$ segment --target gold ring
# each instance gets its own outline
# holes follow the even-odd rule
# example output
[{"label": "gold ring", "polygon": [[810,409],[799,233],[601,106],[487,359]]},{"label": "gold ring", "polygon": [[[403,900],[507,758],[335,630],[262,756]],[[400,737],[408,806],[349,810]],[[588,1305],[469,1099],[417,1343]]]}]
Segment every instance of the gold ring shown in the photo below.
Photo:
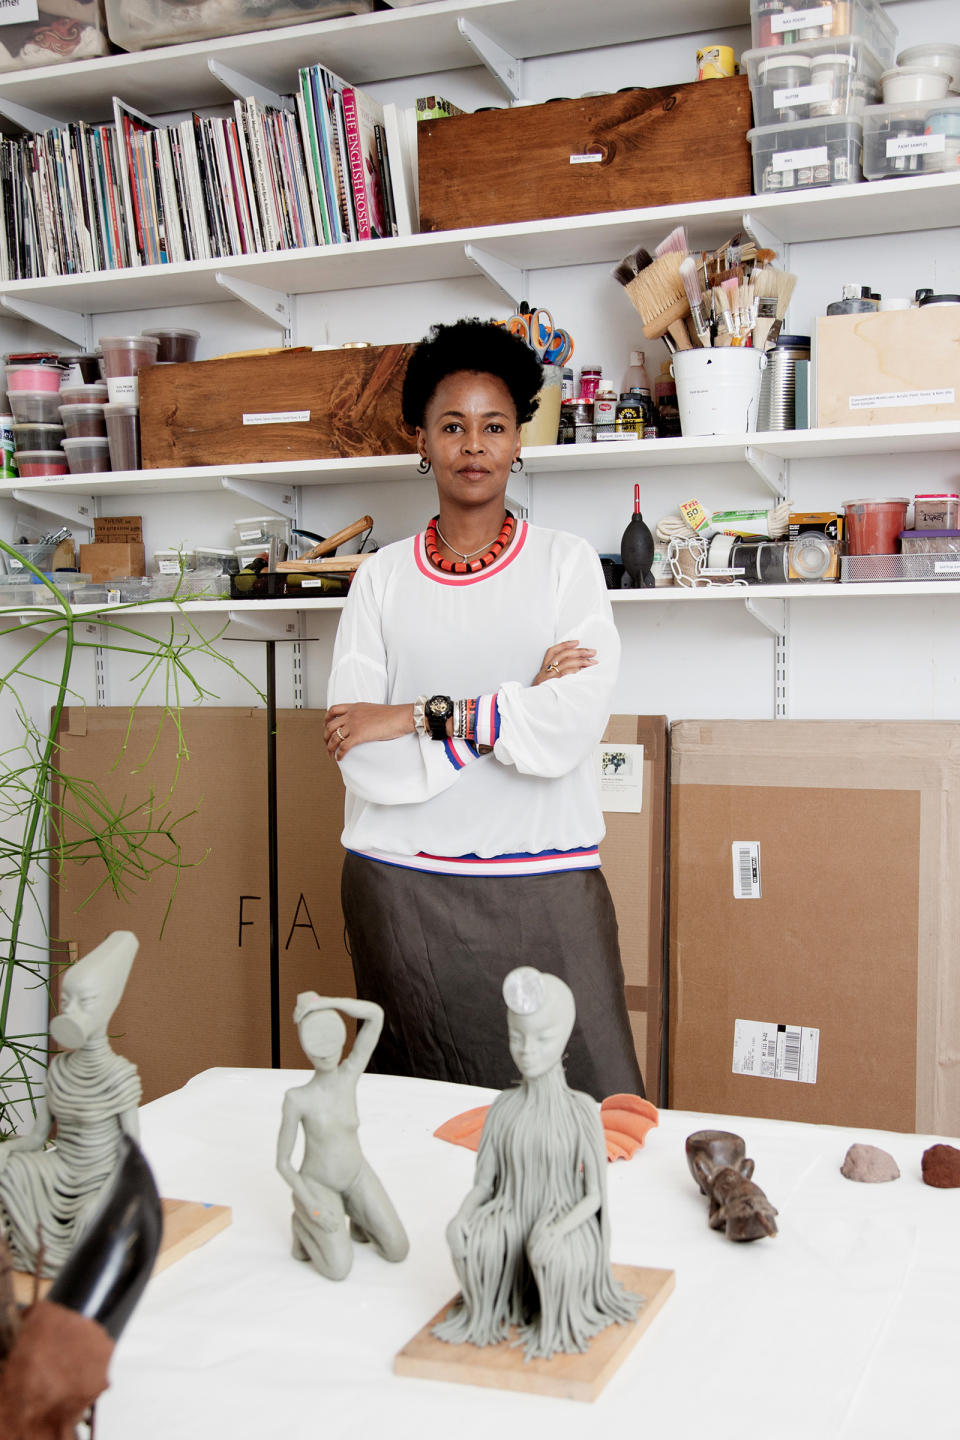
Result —
[{"label": "gold ring", "polygon": [[559,667],[557,662],[550,662],[546,667],[546,671],[553,670],[557,670],[559,674]]},{"label": "gold ring", "polygon": [[341,728],[338,726],[335,733],[342,742],[347,738],[343,735]]}]

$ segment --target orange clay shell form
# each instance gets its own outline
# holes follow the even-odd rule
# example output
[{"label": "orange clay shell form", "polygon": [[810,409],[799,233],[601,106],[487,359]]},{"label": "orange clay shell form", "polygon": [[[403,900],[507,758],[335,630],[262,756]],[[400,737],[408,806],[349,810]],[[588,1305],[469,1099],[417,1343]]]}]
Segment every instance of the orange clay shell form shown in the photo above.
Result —
[{"label": "orange clay shell form", "polygon": [[[656,1107],[641,1097],[629,1094],[618,1094],[606,1098],[601,1105],[601,1119],[603,1126],[608,1160],[629,1159],[643,1145],[647,1133],[658,1125],[658,1113]],[[483,1106],[466,1111],[443,1123],[434,1133],[435,1137],[474,1151],[478,1149],[483,1126],[489,1107]]]}]

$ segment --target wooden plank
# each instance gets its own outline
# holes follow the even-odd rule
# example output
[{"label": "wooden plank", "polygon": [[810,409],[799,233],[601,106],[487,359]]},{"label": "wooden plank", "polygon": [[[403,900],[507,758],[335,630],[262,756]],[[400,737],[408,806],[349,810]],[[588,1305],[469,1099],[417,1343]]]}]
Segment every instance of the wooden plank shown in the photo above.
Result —
[{"label": "wooden plank", "polygon": [[[752,121],[747,76],[713,80],[490,111],[417,124],[421,231],[446,230],[749,195],[752,189],[751,153],[745,134]],[[601,159],[581,162],[570,159],[592,153]]]},{"label": "wooden plank", "polygon": [[613,1274],[626,1288],[644,1296],[646,1301],[631,1325],[612,1324],[593,1338],[586,1352],[524,1362],[523,1351],[506,1340],[495,1346],[479,1347],[469,1344],[452,1345],[431,1334],[434,1326],[442,1319],[453,1302],[447,1302],[395,1357],[394,1370],[399,1375],[591,1402],[595,1400],[614,1373],[618,1370],[674,1289],[675,1271],[614,1264]]},{"label": "wooden plank", "polygon": [[314,352],[286,351],[265,355],[152,367],[140,376],[140,419],[143,470],[212,465],[232,465],[354,456],[409,455],[414,448],[413,434],[404,428],[401,416],[401,387],[412,346],[400,344]]},{"label": "wooden plank", "polygon": [[[153,1275],[165,1270],[191,1252],[202,1246],[232,1223],[232,1207],[174,1199],[163,1199],[163,1236]],[[31,1273],[14,1271],[14,1291],[17,1302],[22,1305],[29,1305],[34,1299],[34,1277]],[[53,1283],[51,1278],[42,1278],[39,1283],[38,1296],[43,1299]]]}]

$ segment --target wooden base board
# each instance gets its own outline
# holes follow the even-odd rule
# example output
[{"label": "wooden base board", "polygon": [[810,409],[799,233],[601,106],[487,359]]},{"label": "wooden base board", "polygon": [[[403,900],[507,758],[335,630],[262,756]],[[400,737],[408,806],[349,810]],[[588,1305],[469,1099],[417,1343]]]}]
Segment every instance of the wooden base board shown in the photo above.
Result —
[{"label": "wooden base board", "polygon": [[675,1271],[613,1265],[614,1276],[628,1289],[644,1295],[645,1303],[631,1325],[612,1324],[594,1337],[585,1353],[556,1355],[549,1360],[535,1359],[525,1363],[521,1348],[513,1348],[509,1340],[487,1347],[443,1342],[431,1333],[434,1326],[444,1317],[452,1301],[443,1306],[397,1355],[393,1366],[396,1374],[417,1378],[438,1380],[591,1402],[596,1399],[612,1375],[616,1372],[674,1289]]},{"label": "wooden base board", "polygon": [[[203,1245],[233,1222],[231,1207],[174,1199],[163,1199],[163,1236],[159,1253],[153,1270],[154,1275],[174,1264],[187,1254]],[[16,1302],[27,1306],[34,1298],[34,1278],[32,1274],[14,1271],[14,1291]],[[39,1281],[39,1297],[44,1298],[52,1283],[52,1279],[44,1278]]]}]

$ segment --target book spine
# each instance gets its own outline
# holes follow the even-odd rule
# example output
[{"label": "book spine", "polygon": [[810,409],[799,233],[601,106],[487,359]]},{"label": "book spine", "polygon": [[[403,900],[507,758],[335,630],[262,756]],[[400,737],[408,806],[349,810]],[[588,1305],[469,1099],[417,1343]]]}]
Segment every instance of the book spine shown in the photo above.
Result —
[{"label": "book spine", "polygon": [[384,124],[377,123],[374,128],[377,164],[384,207],[387,232],[391,237],[396,237],[398,233],[386,141]]},{"label": "book spine", "polygon": [[297,96],[297,112],[301,130],[303,148],[307,161],[308,186],[313,210],[318,243],[329,244],[331,238],[329,220],[326,210],[323,179],[323,171],[320,159],[317,120],[313,107],[309,81],[309,72],[302,68],[299,73],[299,90]]},{"label": "book spine", "polygon": [[345,237],[352,241],[358,239],[349,176],[349,166],[346,148],[342,96],[339,91],[334,91],[332,98],[333,104],[332,114],[337,158],[337,185],[342,223],[344,227]]},{"label": "book spine", "polygon": [[280,248],[279,228],[276,213],[273,184],[268,165],[265,142],[261,120],[261,112],[255,100],[249,98],[245,103],[246,128],[263,231],[265,250],[274,251]]},{"label": "book spine", "polygon": [[256,189],[252,171],[252,160],[245,122],[242,102],[238,98],[234,103],[234,132],[236,148],[242,169],[246,209],[249,216],[252,249],[257,252],[262,252],[264,248],[263,234],[256,194]]},{"label": "book spine", "polygon": [[327,92],[321,67],[313,65],[308,72],[314,113],[317,125],[320,159],[324,180],[325,205],[330,225],[331,243],[340,243],[344,238],[338,202],[333,142]]},{"label": "book spine", "polygon": [[372,239],[372,231],[369,201],[365,179],[363,149],[358,117],[355,90],[351,87],[345,87],[341,93],[344,119],[344,136],[346,147],[348,170],[356,220],[356,236],[358,240]]}]

